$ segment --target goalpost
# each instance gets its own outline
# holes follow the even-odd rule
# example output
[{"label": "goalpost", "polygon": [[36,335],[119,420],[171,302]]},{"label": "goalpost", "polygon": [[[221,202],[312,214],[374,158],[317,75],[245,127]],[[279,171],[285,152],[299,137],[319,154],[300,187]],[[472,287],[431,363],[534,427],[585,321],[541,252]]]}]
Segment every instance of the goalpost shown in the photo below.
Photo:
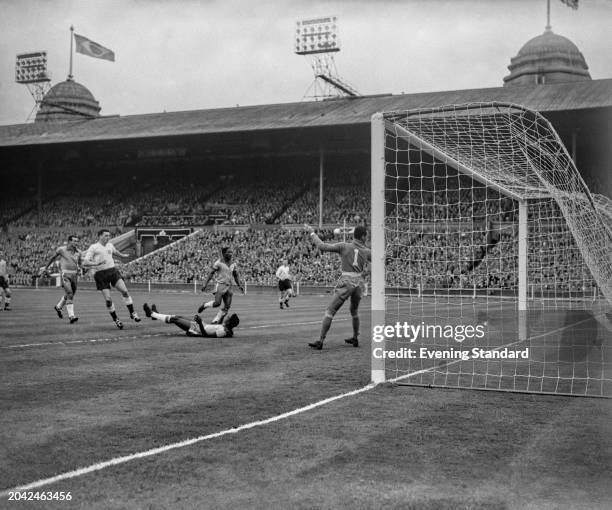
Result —
[{"label": "goalpost", "polygon": [[542,115],[515,104],[481,103],[373,115],[372,128],[372,380],[431,386],[612,397],[612,260],[612,232],[601,200],[595,201],[553,127]]}]

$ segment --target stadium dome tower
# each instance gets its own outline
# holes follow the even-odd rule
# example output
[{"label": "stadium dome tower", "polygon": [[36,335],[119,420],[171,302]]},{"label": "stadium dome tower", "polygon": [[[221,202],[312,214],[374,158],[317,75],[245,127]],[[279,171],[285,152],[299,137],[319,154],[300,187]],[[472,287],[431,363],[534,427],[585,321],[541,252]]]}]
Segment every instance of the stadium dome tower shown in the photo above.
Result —
[{"label": "stadium dome tower", "polygon": [[536,84],[549,84],[592,80],[584,57],[575,44],[565,37],[553,33],[549,25],[543,34],[531,39],[521,48],[516,56],[512,58],[509,66],[510,74],[503,78],[504,86],[522,86]]},{"label": "stadium dome tower", "polygon": [[45,95],[41,102],[40,107],[36,115],[35,122],[54,122],[97,118],[101,109],[99,102],[95,99],[93,95],[86,87],[69,77],[66,81],[58,83],[51,88]]}]

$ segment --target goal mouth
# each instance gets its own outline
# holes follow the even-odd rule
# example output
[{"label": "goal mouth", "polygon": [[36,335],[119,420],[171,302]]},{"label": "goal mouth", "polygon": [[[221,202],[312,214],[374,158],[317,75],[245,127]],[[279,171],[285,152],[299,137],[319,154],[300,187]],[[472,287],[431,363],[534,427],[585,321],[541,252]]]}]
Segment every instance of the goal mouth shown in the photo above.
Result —
[{"label": "goal mouth", "polygon": [[[612,302],[612,237],[605,213],[612,213],[611,201],[592,196],[552,125],[538,113],[517,105],[502,103],[476,103],[374,115],[372,122],[372,301],[373,329],[387,328],[389,335],[373,335],[372,380],[446,387],[612,397],[612,350],[606,316]],[[448,335],[406,337],[403,326],[447,329]],[[480,333],[468,339],[457,337],[457,329]]]}]

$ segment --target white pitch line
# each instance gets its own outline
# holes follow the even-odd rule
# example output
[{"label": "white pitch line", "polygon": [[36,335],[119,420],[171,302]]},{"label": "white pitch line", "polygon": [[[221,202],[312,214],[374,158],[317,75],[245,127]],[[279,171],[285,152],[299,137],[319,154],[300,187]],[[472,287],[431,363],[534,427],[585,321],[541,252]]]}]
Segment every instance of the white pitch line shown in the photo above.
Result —
[{"label": "white pitch line", "polygon": [[45,346],[63,346],[77,344],[116,342],[123,340],[145,339],[154,337],[171,336],[171,334],[166,332],[167,333],[157,333],[120,337],[122,336],[114,337],[97,338],[65,341],[51,342],[47,342],[24,344],[17,344],[5,346],[0,346],[0,349],[8,350],[9,349],[14,349]]},{"label": "white pitch line", "polygon": [[[551,335],[573,327],[591,320],[593,318],[587,318],[566,326],[547,332],[530,337],[524,340],[518,340],[492,349],[492,351],[497,351],[503,348],[510,347],[527,341],[536,339]],[[395,378],[387,380],[386,382],[392,383],[426,373],[438,368],[435,365],[431,367],[399,376]],[[445,364],[446,367],[463,361],[462,359],[458,359]]]},{"label": "white pitch line", "polygon": [[171,444],[122,457],[117,457],[82,468],[60,474],[49,478],[43,479],[9,489],[0,491],[0,497],[6,496],[11,492],[25,491],[49,485],[60,481],[77,477],[134,460],[145,458],[208,440],[239,432],[279,421],[314,409],[344,398],[353,396],[373,389],[378,384],[372,383],[368,385],[349,392],[337,395],[282,414],[265,419],[248,423],[237,427]]},{"label": "white pitch line", "polygon": [[[308,325],[317,324],[321,324],[321,320],[317,320],[315,321],[300,322],[294,323],[290,323],[282,324],[282,326],[286,326],[288,327],[293,326]],[[274,324],[270,324],[254,326],[248,326],[243,329],[259,329],[272,327],[279,326],[279,322]],[[333,320],[335,321],[333,322],[347,321],[349,318],[338,318]]]},{"label": "white pitch line", "polygon": [[[328,398],[288,412],[266,419],[248,423],[237,427],[171,444],[126,456],[115,458],[54,476],[49,478],[43,479],[20,486],[0,491],[0,497],[6,497],[9,493],[33,489],[49,485],[60,481],[77,477],[134,460],[152,456],[207,440],[216,438],[276,422],[316,408],[341,399],[363,393],[376,387],[379,383],[371,383],[361,388]],[[564,330],[590,320],[589,318],[544,334],[534,336],[529,339],[538,338]],[[436,367],[425,369],[385,381],[391,383],[429,371]],[[495,350],[520,343],[525,340],[521,340],[496,348]],[[448,364],[454,364],[460,360],[456,360]]]},{"label": "white pitch line", "polygon": [[[52,342],[46,342],[22,344],[17,344],[5,346],[0,346],[0,349],[6,350],[36,347],[62,346],[80,344],[96,343],[117,342],[125,340],[145,339],[149,338],[169,336],[176,336],[178,332],[167,333],[157,333],[129,336],[123,336],[99,338]],[[321,320],[313,321],[289,323],[284,323],[283,326],[289,327],[307,325],[320,324]],[[262,329],[274,327],[278,327],[280,323],[272,323],[263,325],[249,326],[240,329],[242,330],[251,329]],[[347,321],[347,318],[336,318],[335,322]]]}]

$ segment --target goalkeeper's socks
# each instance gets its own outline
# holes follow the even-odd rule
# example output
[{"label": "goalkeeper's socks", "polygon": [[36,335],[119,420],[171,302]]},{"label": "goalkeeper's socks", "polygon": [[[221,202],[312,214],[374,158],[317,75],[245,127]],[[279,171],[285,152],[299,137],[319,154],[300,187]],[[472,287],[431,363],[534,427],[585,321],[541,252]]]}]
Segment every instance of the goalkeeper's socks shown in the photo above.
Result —
[{"label": "goalkeeper's socks", "polygon": [[320,336],[320,340],[322,343],[325,339],[328,331],[329,331],[333,319],[331,317],[325,316],[324,317],[322,323]]},{"label": "goalkeeper's socks", "polygon": [[353,334],[353,338],[357,339],[359,337],[360,323],[360,318],[357,316],[353,316],[352,319]]}]

